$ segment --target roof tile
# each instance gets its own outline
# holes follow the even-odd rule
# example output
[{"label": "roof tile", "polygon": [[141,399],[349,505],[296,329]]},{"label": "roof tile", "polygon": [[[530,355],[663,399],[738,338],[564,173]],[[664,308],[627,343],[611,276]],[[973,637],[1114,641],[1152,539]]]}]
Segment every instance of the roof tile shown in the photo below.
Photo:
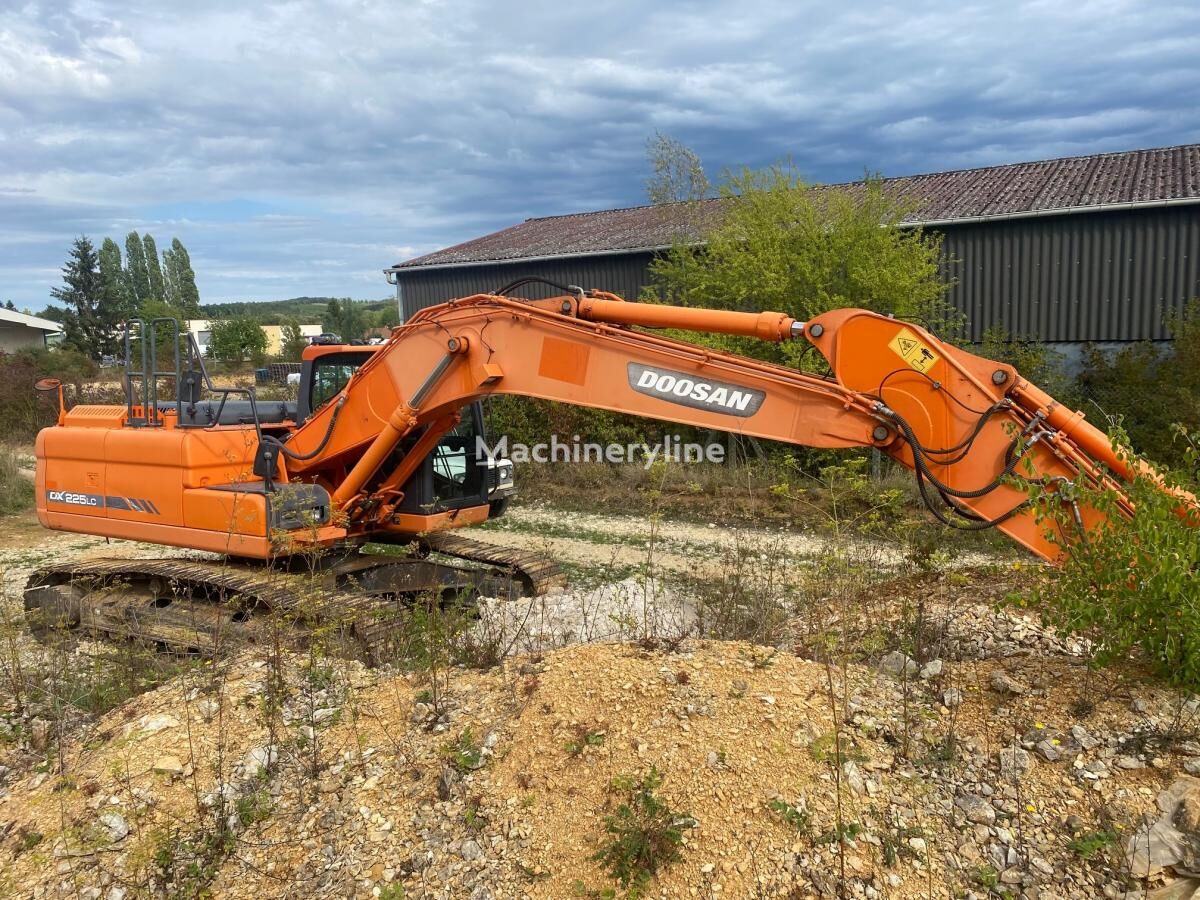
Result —
[{"label": "roof tile", "polygon": [[[885,179],[889,186],[918,207],[912,223],[941,222],[994,216],[1047,213],[1063,209],[1200,197],[1200,143],[1173,147],[1075,157]],[[415,268],[664,248],[677,241],[696,241],[723,216],[725,200],[707,200],[694,203],[636,207],[538,218],[398,264],[397,268]],[[826,189],[854,191],[861,183],[830,185]]]}]

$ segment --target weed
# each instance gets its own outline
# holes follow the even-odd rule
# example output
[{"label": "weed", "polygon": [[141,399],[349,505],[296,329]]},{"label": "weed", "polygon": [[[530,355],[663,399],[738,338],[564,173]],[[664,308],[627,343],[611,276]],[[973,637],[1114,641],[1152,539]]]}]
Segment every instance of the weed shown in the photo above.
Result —
[{"label": "weed", "polygon": [[857,822],[851,821],[824,832],[815,838],[815,844],[843,843],[855,840],[862,831],[862,825]]},{"label": "weed", "polygon": [[378,896],[380,900],[405,900],[406,896],[406,891],[402,884],[398,882],[393,882],[382,887]]},{"label": "weed", "polygon": [[1092,831],[1077,836],[1070,841],[1067,846],[1073,852],[1082,860],[1090,860],[1102,851],[1116,843],[1116,835],[1112,831],[1104,830],[1102,831]]},{"label": "weed", "polygon": [[236,799],[235,810],[239,822],[244,827],[264,821],[269,818],[273,810],[273,806],[270,795],[265,788],[260,788],[252,793]]},{"label": "weed", "polygon": [[44,840],[44,835],[40,832],[33,830],[26,830],[22,826],[18,839],[18,854],[27,852],[38,846]]},{"label": "weed", "polygon": [[663,779],[653,765],[648,773],[638,778],[622,777],[612,780],[611,789],[625,795],[625,800],[603,821],[610,840],[591,857],[602,865],[633,897],[638,897],[661,867],[679,860],[684,829],[694,827],[697,822],[688,814],[672,810],[656,793]]},{"label": "weed", "polygon": [[573,757],[581,756],[588,747],[595,748],[603,745],[605,738],[605,732],[590,731],[582,726],[578,726],[574,737],[565,746],[567,753]]},{"label": "weed", "polygon": [[839,767],[848,761],[859,762],[865,762],[867,757],[857,746],[839,746],[838,735],[833,730],[818,737],[810,743],[809,750],[811,757],[818,762],[827,762]]},{"label": "weed", "polygon": [[794,804],[790,804],[780,798],[773,798],[768,803],[768,808],[782,818],[784,822],[800,833],[806,835],[810,833],[811,827],[811,816],[802,799]]},{"label": "weed", "polygon": [[468,727],[462,731],[456,741],[445,749],[447,757],[452,764],[461,774],[480,768],[482,759],[482,746],[477,741],[471,729]]}]

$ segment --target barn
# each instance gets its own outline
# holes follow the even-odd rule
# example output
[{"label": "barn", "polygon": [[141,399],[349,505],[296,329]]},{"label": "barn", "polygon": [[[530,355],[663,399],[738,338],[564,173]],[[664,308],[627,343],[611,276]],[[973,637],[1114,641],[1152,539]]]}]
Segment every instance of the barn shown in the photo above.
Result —
[{"label": "barn", "polygon": [[45,347],[54,338],[61,334],[61,326],[55,322],[5,308],[0,308],[0,352],[11,352],[23,349]]},{"label": "barn", "polygon": [[[978,340],[990,326],[1057,344],[1106,343],[1167,339],[1164,316],[1200,293],[1200,143],[1173,147],[1064,158],[886,179],[889,188],[912,200],[917,211],[906,223],[942,233],[946,273],[954,282],[949,298],[967,317],[970,340]],[[632,298],[649,282],[648,263],[679,239],[701,242],[706,228],[719,221],[725,201],[714,199],[692,204],[638,207],[533,218],[502,230],[395,265],[384,272],[396,287],[403,317],[450,298],[488,291],[521,277],[538,276],[562,283],[601,288]],[[827,186],[827,190],[854,190],[854,183]],[[527,296],[542,296],[532,287]]]}]

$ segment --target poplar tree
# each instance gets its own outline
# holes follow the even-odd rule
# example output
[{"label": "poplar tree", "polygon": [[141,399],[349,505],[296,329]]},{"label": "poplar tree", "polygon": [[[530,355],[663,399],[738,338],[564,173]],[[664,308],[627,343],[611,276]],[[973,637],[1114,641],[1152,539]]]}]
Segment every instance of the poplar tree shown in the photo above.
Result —
[{"label": "poplar tree", "polygon": [[147,269],[151,300],[166,301],[166,295],[163,274],[155,241],[151,234],[147,233],[143,238],[145,262]]},{"label": "poplar tree", "polygon": [[200,308],[199,295],[188,252],[182,243],[178,238],[173,238],[171,247],[163,252],[163,271],[168,294],[168,302],[189,317],[199,316]]},{"label": "poplar tree", "polygon": [[143,243],[139,234],[135,231],[131,231],[126,238],[126,278],[132,302],[140,309],[143,304],[153,299]]},{"label": "poplar tree", "polygon": [[112,309],[119,320],[128,319],[136,313],[136,306],[130,294],[128,279],[122,265],[122,257],[119,245],[110,238],[105,238],[98,255],[101,286],[107,306]]}]

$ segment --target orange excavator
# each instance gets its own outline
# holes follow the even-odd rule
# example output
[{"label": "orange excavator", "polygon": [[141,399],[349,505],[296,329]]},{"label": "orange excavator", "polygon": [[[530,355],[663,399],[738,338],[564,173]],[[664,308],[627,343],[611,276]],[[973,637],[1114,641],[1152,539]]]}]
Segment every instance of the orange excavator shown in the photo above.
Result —
[{"label": "orange excavator", "polygon": [[[377,347],[321,346],[306,349],[298,403],[258,401],[252,389],[215,388],[195,346],[170,320],[145,323],[126,331],[126,405],[65,407],[36,440],[38,519],[48,528],[217,553],[219,558],[97,559],[46,566],[30,578],[24,598],[35,627],[85,627],[113,637],[146,639],[168,649],[208,653],[228,635],[253,631],[256,610],[281,610],[300,623],[341,615],[357,641],[370,648],[382,613],[416,591],[541,594],[563,582],[555,565],[536,556],[497,548],[448,533],[500,514],[511,487],[511,464],[477,453],[481,399],[506,394],[540,398],[815,448],[876,448],[915,473],[921,494],[939,517],[967,528],[997,528],[1038,556],[1053,560],[1062,551],[1036,519],[1020,479],[1052,485],[1082,479],[1117,490],[1135,474],[1101,431],[1005,366],[945,343],[922,327],[864,310],[840,308],[802,323],[780,312],[753,313],[627,302],[608,292],[560,286],[564,294],[540,301],[511,297],[512,287],[423,309]],[[660,329],[807,342],[829,365],[821,375],[721,352],[663,335]],[[407,556],[361,552],[367,543],[404,545]],[[1075,508],[1080,532],[1095,526],[1099,512]],[[161,403],[157,387],[173,382],[175,394]],[[298,571],[322,589],[301,588]]]}]

